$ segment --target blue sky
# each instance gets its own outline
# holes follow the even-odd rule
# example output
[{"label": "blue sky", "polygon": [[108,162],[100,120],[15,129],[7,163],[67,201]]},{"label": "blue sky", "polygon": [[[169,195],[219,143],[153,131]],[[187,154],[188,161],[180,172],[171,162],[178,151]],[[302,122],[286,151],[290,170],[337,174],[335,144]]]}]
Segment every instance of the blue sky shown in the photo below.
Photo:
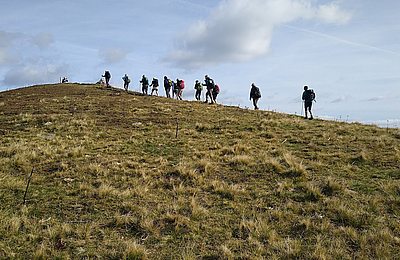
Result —
[{"label": "blue sky", "polygon": [[205,73],[209,75],[221,86],[220,103],[252,107],[248,97],[251,83],[258,85],[262,91],[261,108],[299,114],[301,110],[301,94],[303,85],[308,85],[317,92],[317,102],[314,107],[316,115],[367,122],[400,118],[400,19],[398,15],[400,8],[400,0],[348,0],[344,1],[314,0],[198,0],[148,0],[144,1],[124,0],[115,1],[107,0],[16,0],[4,2],[0,11],[0,91],[34,84],[58,82],[60,76],[68,76],[72,82],[96,82],[107,68],[112,74],[111,85],[122,87],[122,77],[126,72],[132,79],[131,88],[139,91],[139,81],[142,74],[152,77],[184,78],[186,85],[186,99],[193,99],[193,84],[196,79],[203,80]]}]

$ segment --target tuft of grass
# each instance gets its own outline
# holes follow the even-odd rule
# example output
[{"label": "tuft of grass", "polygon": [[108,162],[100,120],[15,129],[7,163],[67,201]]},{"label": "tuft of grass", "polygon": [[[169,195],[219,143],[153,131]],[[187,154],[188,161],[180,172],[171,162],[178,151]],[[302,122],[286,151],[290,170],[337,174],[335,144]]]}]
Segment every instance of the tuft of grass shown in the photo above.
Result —
[{"label": "tuft of grass", "polygon": [[147,258],[147,254],[148,254],[146,249],[143,245],[139,245],[136,241],[128,241],[126,242],[125,243],[125,250],[123,255],[123,259],[130,260],[140,260],[149,259]]},{"label": "tuft of grass", "polygon": [[328,177],[324,182],[323,187],[322,185],[321,191],[324,195],[329,196],[333,196],[339,194],[344,191],[344,189],[340,183],[336,180],[331,177]]},{"label": "tuft of grass", "polygon": [[283,155],[284,162],[288,165],[288,169],[287,170],[284,174],[289,176],[298,177],[304,177],[307,173],[306,169],[303,164],[301,160],[301,162],[298,162],[298,159],[294,156],[291,154],[287,152],[286,151]]},{"label": "tuft of grass", "polygon": [[302,188],[305,193],[305,198],[308,202],[309,201],[315,202],[320,200],[323,196],[320,189],[317,185],[312,182],[308,182],[303,185],[302,184]]},{"label": "tuft of grass", "polygon": [[222,181],[219,181],[215,180],[211,182],[211,187],[210,187],[212,191],[221,196],[221,198],[227,199],[230,200],[234,200],[235,197],[243,192],[243,189],[238,185],[232,184],[230,185]]},{"label": "tuft of grass", "polygon": [[208,215],[209,213],[207,209],[202,206],[195,197],[192,197],[190,203],[191,214],[192,218],[196,219],[200,219],[203,217],[209,216]]},{"label": "tuft of grass", "polygon": [[254,164],[254,158],[250,157],[252,156],[244,155],[236,155],[229,159],[229,163],[233,166],[250,166]]}]

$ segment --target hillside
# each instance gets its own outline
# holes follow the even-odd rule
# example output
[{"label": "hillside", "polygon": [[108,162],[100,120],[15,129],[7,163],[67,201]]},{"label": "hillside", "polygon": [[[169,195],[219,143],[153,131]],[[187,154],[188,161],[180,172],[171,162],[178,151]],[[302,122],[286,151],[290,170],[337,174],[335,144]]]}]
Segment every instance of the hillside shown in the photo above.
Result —
[{"label": "hillside", "polygon": [[[300,117],[270,112],[245,110],[238,108],[130,94],[117,90],[107,90],[94,85],[59,84],[31,87],[0,93],[0,258],[33,258],[222,259],[247,258],[284,259],[400,259],[400,133],[398,129],[382,129],[372,126],[318,120],[308,121]],[[28,177],[33,168],[33,174],[24,205],[23,200]]]}]

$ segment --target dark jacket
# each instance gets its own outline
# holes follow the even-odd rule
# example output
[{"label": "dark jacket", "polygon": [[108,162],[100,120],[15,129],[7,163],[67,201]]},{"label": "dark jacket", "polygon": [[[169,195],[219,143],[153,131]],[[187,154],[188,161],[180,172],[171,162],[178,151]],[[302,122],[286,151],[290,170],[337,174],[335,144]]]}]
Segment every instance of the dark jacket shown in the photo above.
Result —
[{"label": "dark jacket", "polygon": [[255,86],[252,86],[250,93],[250,99],[259,98],[261,98],[261,93],[259,88]]}]

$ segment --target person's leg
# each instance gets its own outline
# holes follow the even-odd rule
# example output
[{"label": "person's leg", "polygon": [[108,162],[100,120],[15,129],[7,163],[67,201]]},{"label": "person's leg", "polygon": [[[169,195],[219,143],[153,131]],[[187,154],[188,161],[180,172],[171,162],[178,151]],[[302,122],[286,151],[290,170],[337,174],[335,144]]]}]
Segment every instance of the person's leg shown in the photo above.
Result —
[{"label": "person's leg", "polygon": [[258,110],[257,101],[258,103],[258,98],[253,98],[253,105],[255,110]]},{"label": "person's leg", "polygon": [[210,102],[212,105],[214,103],[213,94],[211,89],[207,92],[209,92]]},{"label": "person's leg", "polygon": [[311,111],[312,107],[312,102],[310,102],[309,107],[310,119],[313,119],[313,115]]},{"label": "person's leg", "polygon": [[309,118],[308,117],[308,114],[307,113],[308,107],[307,102],[304,102],[305,114],[305,119]]}]

